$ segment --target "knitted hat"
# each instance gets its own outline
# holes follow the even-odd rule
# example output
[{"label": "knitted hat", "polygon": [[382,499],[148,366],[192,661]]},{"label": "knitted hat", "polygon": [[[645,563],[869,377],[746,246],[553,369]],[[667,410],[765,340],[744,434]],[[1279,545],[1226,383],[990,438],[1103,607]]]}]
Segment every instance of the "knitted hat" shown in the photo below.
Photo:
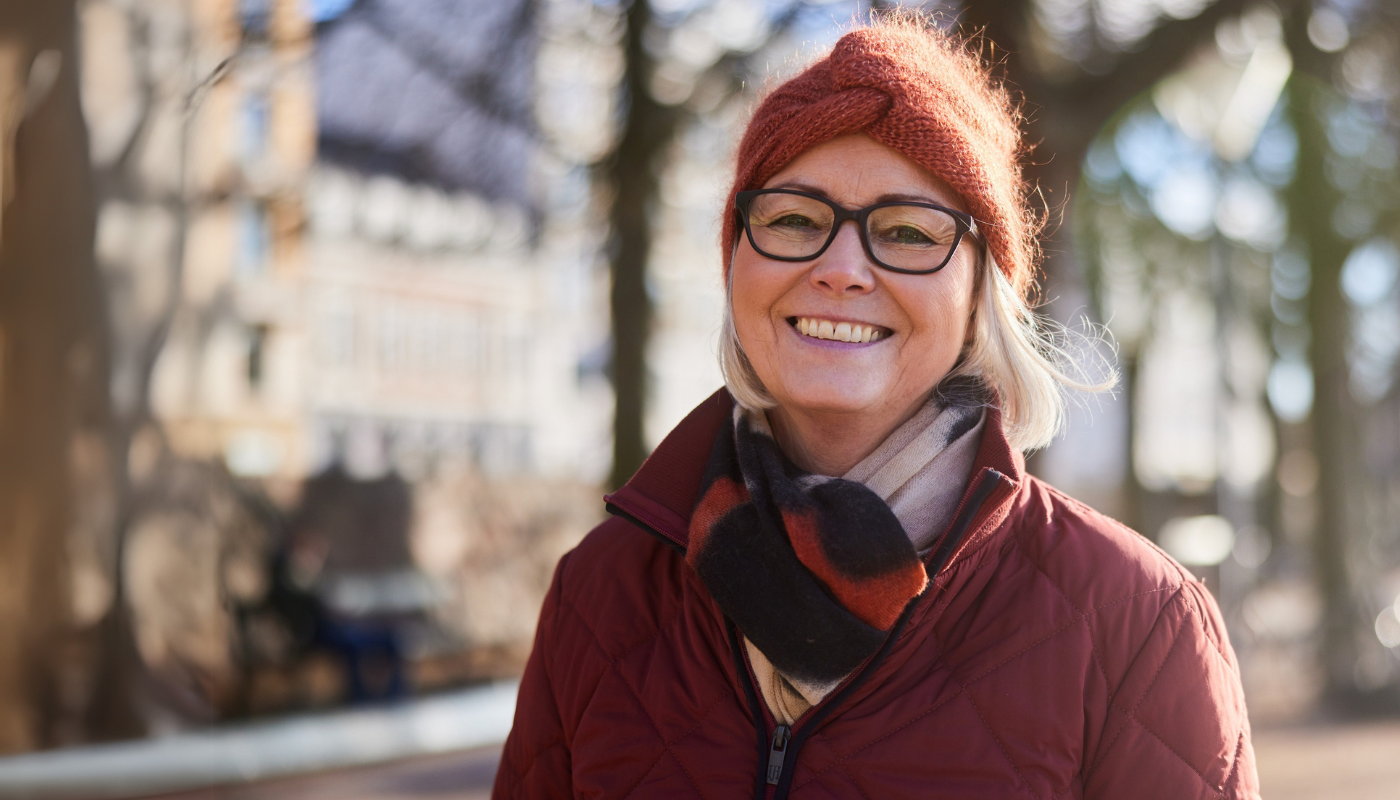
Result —
[{"label": "knitted hat", "polygon": [[1023,298],[1033,285],[1039,223],[1025,201],[1025,187],[1018,160],[1020,149],[1019,117],[1006,92],[991,82],[980,60],[953,37],[910,18],[892,18],[843,35],[829,54],[777,88],[762,101],[749,123],[738,152],[735,179],[723,225],[721,240],[726,278],[739,229],[732,204],[736,192],[760,187],[805,150],[838,136],[860,132],[908,156],[954,188],[966,202],[999,267]]}]

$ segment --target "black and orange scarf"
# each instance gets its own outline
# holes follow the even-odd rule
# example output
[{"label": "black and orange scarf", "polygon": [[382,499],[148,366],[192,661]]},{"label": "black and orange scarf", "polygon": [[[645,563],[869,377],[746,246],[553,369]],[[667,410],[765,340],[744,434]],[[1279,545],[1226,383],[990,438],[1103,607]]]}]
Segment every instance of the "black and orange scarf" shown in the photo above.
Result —
[{"label": "black and orange scarf", "polygon": [[763,417],[745,415],[738,407],[716,439],[705,473],[700,500],[691,519],[687,560],[736,627],[788,678],[811,684],[830,684],[845,677],[876,651],[910,600],[921,594],[929,579],[914,545],[885,501],[861,483],[803,472],[781,453]]}]

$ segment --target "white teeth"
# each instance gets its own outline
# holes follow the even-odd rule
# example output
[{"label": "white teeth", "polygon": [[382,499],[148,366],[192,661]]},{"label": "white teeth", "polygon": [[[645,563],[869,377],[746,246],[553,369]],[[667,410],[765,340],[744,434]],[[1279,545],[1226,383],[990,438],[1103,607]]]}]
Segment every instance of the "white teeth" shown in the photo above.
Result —
[{"label": "white teeth", "polygon": [[873,326],[845,322],[835,323],[830,321],[803,317],[798,317],[794,325],[801,334],[815,338],[855,343],[873,342],[884,338],[885,333]]}]

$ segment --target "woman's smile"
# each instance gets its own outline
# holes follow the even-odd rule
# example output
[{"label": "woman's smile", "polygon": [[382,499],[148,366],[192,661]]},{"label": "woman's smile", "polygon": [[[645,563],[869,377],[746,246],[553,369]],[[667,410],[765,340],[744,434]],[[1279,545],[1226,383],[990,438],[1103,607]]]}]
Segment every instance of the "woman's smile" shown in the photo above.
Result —
[{"label": "woman's smile", "polygon": [[872,344],[888,338],[891,334],[890,329],[874,324],[813,315],[788,317],[788,323],[802,338],[824,343]]}]

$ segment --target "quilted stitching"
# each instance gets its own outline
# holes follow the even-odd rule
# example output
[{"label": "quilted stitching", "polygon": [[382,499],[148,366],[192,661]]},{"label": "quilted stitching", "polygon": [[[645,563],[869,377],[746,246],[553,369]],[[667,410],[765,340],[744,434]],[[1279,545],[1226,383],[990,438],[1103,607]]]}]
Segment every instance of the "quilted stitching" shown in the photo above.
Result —
[{"label": "quilted stitching", "polygon": [[[1147,698],[1152,695],[1163,671],[1172,658],[1184,634],[1189,631],[1200,631],[1202,638],[1209,640],[1209,619],[1197,601],[1183,592],[1179,597],[1184,613],[1179,626],[1147,685],[1131,708],[1127,709],[1115,701],[1111,706],[1127,717],[1117,734],[1103,750],[1092,771],[1096,771],[1106,762],[1114,747],[1131,724],[1135,725],[1147,734],[1199,778],[1206,789],[1217,796],[1223,796],[1223,788],[1240,767],[1246,745],[1243,730],[1234,735],[1236,745],[1232,752],[1225,779],[1218,785],[1188,758],[1166,740],[1165,736],[1142,718],[1139,710]],[[1219,659],[1227,674],[1236,674],[1227,656],[1216,649],[1212,641],[1205,651],[1214,653]]]},{"label": "quilted stitching", "polygon": [[1134,715],[1129,714],[1129,719],[1151,736],[1200,778],[1203,784],[1218,796],[1221,796],[1219,789],[1202,773],[1174,748],[1169,744],[1155,731]]},{"label": "quilted stitching", "polygon": [[1220,643],[1214,635],[1208,617],[1203,611],[1200,604],[1200,598],[1196,595],[1201,589],[1195,588],[1191,595],[1185,598],[1188,603],[1188,611],[1199,618],[1201,629],[1205,638],[1212,646],[1214,652],[1232,672],[1236,671],[1230,665],[1230,660],[1225,654]]},{"label": "quilted stitching", "polygon": [[988,722],[985,715],[964,687],[961,694],[965,695],[1000,751],[1027,789],[1034,797],[1034,792],[1030,787],[1030,782],[1020,768],[1011,757],[1000,737],[997,736],[995,731]]},{"label": "quilted stitching", "polygon": [[[624,794],[623,797],[631,797],[648,777],[654,772],[666,755],[670,752],[669,749],[663,748],[652,762],[648,768]],[[693,778],[687,771],[686,776],[691,782],[692,786],[696,785]],[[673,757],[675,753],[671,753]]]},{"label": "quilted stitching", "polygon": [[[1201,777],[1206,786],[1217,792],[1222,790],[1174,746],[1168,743],[1163,735],[1145,720],[1139,710],[1149,695],[1159,676],[1169,662],[1182,633],[1189,630],[1198,631],[1209,644],[1203,649],[1220,660],[1220,666],[1228,674],[1236,674],[1224,653],[1218,650],[1209,635],[1209,619],[1197,598],[1187,595],[1182,598],[1186,612],[1181,625],[1153,680],[1128,715],[1132,719]],[[1228,775],[1234,771],[1236,764],[1232,759],[1226,780],[1222,780],[1220,787],[1228,782]],[[1237,745],[1232,754],[1239,750],[1237,734]]]},{"label": "quilted stitching", "polygon": [[1147,697],[1161,674],[1177,645],[1181,640],[1182,633],[1188,629],[1185,623],[1178,627],[1168,648],[1152,677],[1131,709],[1123,709],[1115,705],[1120,710],[1131,716]]},{"label": "quilted stitching", "polygon": [[[1063,588],[1026,549],[1023,536],[1019,535],[1013,538],[1016,551],[1040,573],[1051,585],[1065,602],[1085,619],[1090,632],[1089,641],[1094,660],[1107,685],[1108,676],[1096,644],[1092,628],[1092,622],[1087,619],[1089,615],[1082,611],[1069,597]],[[1092,613],[1097,613],[1097,609]]]},{"label": "quilted stitching", "polygon": [[1222,788],[1230,784],[1239,771],[1239,766],[1247,741],[1247,737],[1245,732],[1241,731],[1237,738],[1237,742],[1231,768],[1222,782]]},{"label": "quilted stitching", "polygon": [[670,753],[701,797],[706,797],[705,793],[691,771],[680,758],[680,754],[675,750],[675,746],[700,728],[723,702],[733,698],[732,693],[719,695],[689,729],[673,739],[666,741],[661,731],[660,726],[645,708],[645,704],[637,690],[618,671],[619,676],[647,715],[659,737],[663,738],[665,749],[662,755],[666,752]]},{"label": "quilted stitching", "polygon": [[[1165,591],[1172,591],[1180,587],[1159,587],[1141,591],[1106,602],[1086,612],[1081,612],[1066,598],[1066,602],[1080,614],[1045,636],[1031,643],[1019,651],[964,682],[953,677],[961,691],[951,695],[900,726],[861,745],[840,756],[829,766],[812,774],[806,781],[793,787],[796,788],[809,783],[831,769],[845,764],[851,757],[892,737],[908,727],[935,713],[949,702],[957,698],[961,694],[967,694],[968,687],[984,679],[1059,635],[1073,628],[1079,622],[1087,623],[1092,616],[1102,610],[1118,604],[1149,595],[1158,594]],[[974,701],[973,705],[1004,755],[1029,789],[1029,784],[1020,768],[1010,756]],[[954,673],[941,656],[933,662],[949,668],[950,673]],[[943,649],[934,632],[930,632],[930,636]],[[1072,785],[1055,794],[1064,794]],[[1064,594],[1057,585],[1057,589],[1063,598]],[[1038,571],[1044,576],[1044,571],[1037,566]],[[1102,673],[1102,664],[1096,664],[1099,668]],[[1034,565],[1034,559],[1028,559]],[[1108,677],[1103,673],[1106,682]]]},{"label": "quilted stitching", "polygon": [[553,749],[564,747],[564,743],[562,739],[558,739],[547,745],[540,748],[532,755],[528,766],[524,771],[516,776],[515,789],[512,796],[519,796],[524,789],[528,777],[534,770],[539,761],[539,756]]},{"label": "quilted stitching", "polygon": [[981,680],[1039,646],[1074,627],[1078,623],[1082,621],[1087,622],[1090,617],[1099,611],[1123,601],[1168,590],[1164,588],[1141,592],[1106,603],[1088,612],[1082,612],[1080,616],[1073,618],[1057,629],[974,677],[968,680],[965,685],[970,685]]},{"label": "quilted stitching", "polygon": [[861,797],[865,800],[871,800],[870,793],[864,789],[854,775],[850,771],[847,766],[843,764],[841,769],[860,793]]},{"label": "quilted stitching", "polygon": [[[812,782],[826,772],[841,765],[852,756],[893,737],[904,730],[933,714],[964,693],[960,691],[949,696],[922,713],[917,715],[901,725],[859,747],[852,750],[845,755],[839,757],[830,765],[810,775],[808,779],[794,786],[794,790]],[[814,735],[809,740],[814,740],[818,737]]]},{"label": "quilted stitching", "polygon": [[[651,766],[638,780],[628,795],[653,771],[661,759],[669,752],[684,772],[687,778],[700,796],[706,796],[699,784],[674,751],[673,746],[699,728],[723,699],[732,698],[733,694],[721,694],[710,706],[708,711],[687,731],[673,740],[667,741],[660,726],[637,690],[618,667],[618,662],[645,646],[656,642],[682,615],[678,609],[666,622],[662,623],[652,635],[635,644],[619,655],[610,659],[609,666],[600,676],[594,688],[595,693],[602,684],[608,673],[612,672],[627,689],[663,744],[663,749]],[[601,649],[602,645],[596,631],[579,609],[571,601],[564,601],[588,631]]]},{"label": "quilted stitching", "polygon": [[[1171,643],[1154,673],[1151,679],[1132,709],[1124,709],[1116,703],[1116,696],[1110,702],[1110,706],[1126,715],[1129,719],[1133,719],[1133,710],[1146,698],[1170,656],[1178,641],[1182,632],[1185,628],[1181,626],[1177,631]],[[1100,759],[1086,772],[1086,776],[1092,774],[1103,762],[1126,728],[1126,722],[1106,747],[1102,749]],[[1168,606],[1163,605],[1163,614]]]}]

